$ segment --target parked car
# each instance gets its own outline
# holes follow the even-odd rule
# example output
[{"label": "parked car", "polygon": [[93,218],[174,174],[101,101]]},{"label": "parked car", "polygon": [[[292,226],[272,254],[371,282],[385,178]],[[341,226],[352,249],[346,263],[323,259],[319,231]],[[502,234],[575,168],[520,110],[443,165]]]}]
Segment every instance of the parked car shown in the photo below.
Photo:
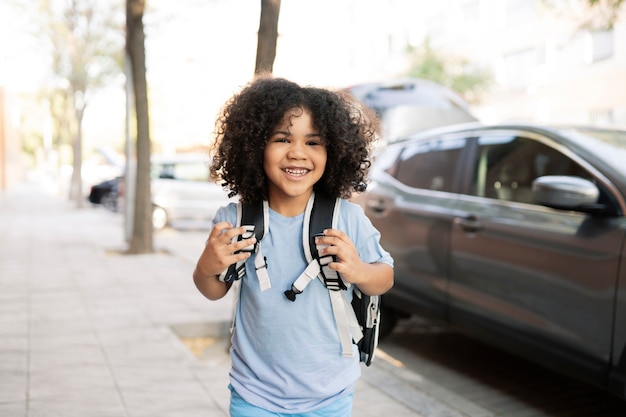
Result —
[{"label": "parked car", "polygon": [[204,155],[178,155],[170,157],[153,156],[151,163],[151,188],[153,207],[153,225],[156,230],[163,229],[166,225],[181,221],[211,221],[219,207],[226,204],[230,201],[225,190],[221,186],[210,180],[208,158]]},{"label": "parked car", "polygon": [[113,179],[104,181],[98,184],[91,186],[88,198],[89,202],[96,205],[101,205],[107,209],[117,213],[119,206],[118,204],[120,192],[120,187],[123,181],[123,177],[117,177]]},{"label": "parked car", "polygon": [[[205,155],[193,154],[182,154],[174,156],[162,156],[156,155],[151,158],[151,191],[153,207],[152,222],[155,230],[160,230],[171,224],[183,221],[193,221],[208,222],[213,218],[218,208],[235,199],[229,199],[225,190],[209,178],[209,170],[208,159]],[[120,198],[123,194],[124,177],[119,177],[93,186],[88,198],[93,204],[100,204],[113,211],[120,211]]]},{"label": "parked car", "polygon": [[386,142],[392,143],[402,137],[432,128],[467,122],[476,122],[477,118],[472,114],[468,103],[458,94],[452,90],[442,85],[429,80],[410,77],[403,77],[377,82],[358,84],[345,88],[348,92],[379,115],[385,132],[384,138]]},{"label": "parked car", "polygon": [[474,337],[571,376],[596,384],[624,398],[626,386],[626,131],[586,127],[550,127],[528,124],[504,124],[488,126],[472,124],[438,129],[417,134],[384,149],[373,163],[368,191],[355,198],[381,233],[381,243],[395,259],[395,286],[383,298],[384,320],[389,325],[401,314],[417,314],[443,322]]}]

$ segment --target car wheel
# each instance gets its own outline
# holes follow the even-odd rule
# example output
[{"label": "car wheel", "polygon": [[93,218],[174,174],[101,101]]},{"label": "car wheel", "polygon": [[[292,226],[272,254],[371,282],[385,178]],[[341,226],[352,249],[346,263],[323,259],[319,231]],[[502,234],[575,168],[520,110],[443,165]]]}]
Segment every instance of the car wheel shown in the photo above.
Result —
[{"label": "car wheel", "polygon": [[106,192],[101,198],[100,202],[102,206],[111,211],[116,212],[117,212],[117,197],[116,193],[112,192]]},{"label": "car wheel", "polygon": [[162,208],[158,206],[153,206],[152,217],[152,222],[154,230],[160,230],[164,228],[168,223],[168,219],[167,212]]}]

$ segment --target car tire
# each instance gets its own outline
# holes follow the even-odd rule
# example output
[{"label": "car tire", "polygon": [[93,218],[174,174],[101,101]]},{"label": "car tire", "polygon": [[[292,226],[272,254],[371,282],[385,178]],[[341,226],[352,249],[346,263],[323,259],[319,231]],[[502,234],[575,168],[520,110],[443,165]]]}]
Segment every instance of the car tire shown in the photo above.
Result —
[{"label": "car tire", "polygon": [[160,230],[164,228],[168,223],[168,216],[166,210],[161,207],[154,205],[152,213],[152,222],[154,230]]}]

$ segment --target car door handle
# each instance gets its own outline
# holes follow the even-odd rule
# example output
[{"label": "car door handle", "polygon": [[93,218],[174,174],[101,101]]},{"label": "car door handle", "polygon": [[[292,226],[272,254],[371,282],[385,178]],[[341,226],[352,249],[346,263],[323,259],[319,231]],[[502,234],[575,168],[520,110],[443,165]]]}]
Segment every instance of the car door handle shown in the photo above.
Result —
[{"label": "car door handle", "polygon": [[467,232],[476,232],[482,230],[483,224],[477,219],[479,218],[475,215],[472,214],[465,217],[457,217],[454,219],[454,223],[459,225],[461,228]]}]

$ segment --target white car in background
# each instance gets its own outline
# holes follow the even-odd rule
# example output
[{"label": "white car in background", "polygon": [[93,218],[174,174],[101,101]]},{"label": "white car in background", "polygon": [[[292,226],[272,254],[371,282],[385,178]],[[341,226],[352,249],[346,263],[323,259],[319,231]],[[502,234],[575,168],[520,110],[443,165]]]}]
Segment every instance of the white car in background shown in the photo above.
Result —
[{"label": "white car in background", "polygon": [[188,155],[162,156],[153,156],[151,167],[151,188],[153,208],[152,220],[155,230],[160,230],[166,226],[181,221],[196,221],[209,222],[214,216],[218,208],[237,198],[229,199],[226,192],[222,187],[211,180],[209,174],[209,157],[203,154],[186,154]]}]

